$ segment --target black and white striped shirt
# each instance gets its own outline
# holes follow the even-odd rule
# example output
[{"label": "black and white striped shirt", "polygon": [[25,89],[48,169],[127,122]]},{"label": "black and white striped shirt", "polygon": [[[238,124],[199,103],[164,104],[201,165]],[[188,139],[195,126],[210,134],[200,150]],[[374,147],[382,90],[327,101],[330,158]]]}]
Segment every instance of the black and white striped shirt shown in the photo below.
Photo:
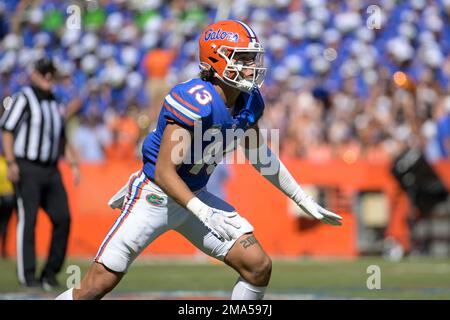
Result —
[{"label": "black and white striped shirt", "polygon": [[16,94],[0,119],[0,127],[4,130],[14,133],[14,154],[16,158],[23,159],[48,165],[55,164],[61,154],[64,135],[64,122],[59,105],[54,96],[50,92],[46,92],[34,87],[25,87]]}]

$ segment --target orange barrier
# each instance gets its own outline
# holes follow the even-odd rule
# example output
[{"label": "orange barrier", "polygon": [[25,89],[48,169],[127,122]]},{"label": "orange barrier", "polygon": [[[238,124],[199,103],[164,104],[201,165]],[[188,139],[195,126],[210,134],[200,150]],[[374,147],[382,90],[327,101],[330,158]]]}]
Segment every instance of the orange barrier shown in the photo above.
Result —
[{"label": "orange barrier", "polygon": [[[308,227],[306,222],[288,213],[288,199],[263,178],[249,165],[233,165],[230,169],[234,172],[226,186],[229,202],[254,225],[256,236],[269,254],[295,256],[302,255],[325,256],[341,256],[352,257],[358,254],[356,243],[357,230],[355,218],[351,212],[338,212],[344,216],[344,223],[342,227],[335,227],[319,224]],[[107,204],[108,199],[126,182],[130,174],[141,168],[141,163],[137,161],[128,163],[109,163],[105,165],[82,165],[82,183],[78,186],[73,186],[70,170],[65,164],[61,164],[64,182],[67,189],[72,217],[72,225],[68,250],[69,256],[94,257],[104,237],[120,212],[109,208]],[[387,234],[393,236],[408,249],[409,243],[409,235],[406,220],[408,201],[389,172],[387,164],[373,164],[361,161],[353,164],[348,164],[341,161],[334,161],[323,163],[316,163],[295,159],[285,159],[285,163],[297,180],[304,185],[330,186],[349,191],[368,190],[381,190],[387,194],[391,204],[391,214]],[[196,254],[198,250],[180,235],[175,232],[170,231],[159,238],[145,250],[143,254],[158,254],[171,255],[175,254],[190,255]],[[38,255],[44,257],[48,251],[51,229],[51,225],[45,213],[40,212],[38,217],[36,246]],[[450,188],[450,162],[435,165],[436,170]],[[8,251],[11,256],[15,254],[15,217],[10,227]]]}]

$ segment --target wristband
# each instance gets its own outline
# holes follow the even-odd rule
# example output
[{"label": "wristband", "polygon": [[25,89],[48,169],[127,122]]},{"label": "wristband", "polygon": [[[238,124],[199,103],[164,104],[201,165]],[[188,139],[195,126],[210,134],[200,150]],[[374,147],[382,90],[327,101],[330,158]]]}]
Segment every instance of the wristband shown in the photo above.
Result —
[{"label": "wristband", "polygon": [[204,221],[207,210],[204,209],[208,206],[202,202],[199,198],[195,197],[188,201],[186,208],[189,210],[201,220]]}]

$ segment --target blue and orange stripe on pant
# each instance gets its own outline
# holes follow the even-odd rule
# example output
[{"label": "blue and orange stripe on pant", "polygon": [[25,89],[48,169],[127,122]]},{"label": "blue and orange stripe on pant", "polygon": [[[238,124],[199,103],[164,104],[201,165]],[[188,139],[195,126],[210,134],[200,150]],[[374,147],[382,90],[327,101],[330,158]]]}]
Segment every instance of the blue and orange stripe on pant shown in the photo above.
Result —
[{"label": "blue and orange stripe on pant", "polygon": [[[118,218],[108,233],[107,237],[103,242],[99,250],[94,261],[98,262],[99,259],[103,253],[106,247],[112,238],[120,228],[123,223],[127,218],[141,194],[144,185],[148,183],[149,179],[145,175],[142,170],[132,179],[132,181],[130,184],[129,190],[125,207],[122,212],[122,213]],[[143,178],[144,179],[135,186],[136,181]]]}]

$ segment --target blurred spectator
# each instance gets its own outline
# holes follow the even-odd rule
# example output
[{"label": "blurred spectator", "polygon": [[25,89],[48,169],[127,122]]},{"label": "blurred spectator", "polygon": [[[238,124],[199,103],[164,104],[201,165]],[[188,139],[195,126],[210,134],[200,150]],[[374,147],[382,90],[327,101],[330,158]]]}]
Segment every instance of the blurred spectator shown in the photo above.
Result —
[{"label": "blurred spectator", "polygon": [[131,105],[128,110],[114,116],[113,116],[108,125],[112,133],[112,143],[106,147],[106,152],[108,159],[120,160],[133,159],[137,159],[137,144],[139,140],[140,134],[139,126],[138,126],[136,118],[136,110]]},{"label": "blurred spectator", "polygon": [[[8,235],[7,233],[8,229],[8,225],[14,209],[16,201],[14,191],[13,184],[8,180],[7,175],[7,164],[3,152],[3,144],[0,138],[0,206],[0,254],[2,258],[7,258],[7,245]],[[5,108],[0,108],[0,117],[3,113]]]},{"label": "blurred spectator", "polygon": [[436,124],[433,121],[429,120],[422,125],[423,146],[424,153],[426,160],[430,163],[434,163],[442,158],[441,153],[440,147],[436,136],[437,132]]},{"label": "blurred spectator", "polygon": [[6,7],[5,3],[1,2],[0,3],[0,41],[3,39],[8,32],[9,30],[9,26],[6,21],[5,16],[6,11]]},{"label": "blurred spectator", "polygon": [[437,122],[437,138],[442,156],[446,158],[450,158],[450,95],[442,99],[442,103],[440,106],[442,109],[438,117]]},{"label": "blurred spectator", "polygon": [[105,162],[105,150],[112,144],[112,134],[98,116],[91,113],[89,115],[81,117],[81,123],[74,133],[72,138],[73,142],[72,143],[78,154],[79,159],[85,162]]},{"label": "blurred spectator", "polygon": [[170,84],[167,77],[169,70],[174,58],[174,52],[170,49],[165,49],[159,46],[146,54],[143,61],[144,69],[146,73],[147,80],[146,81],[146,89],[152,101],[150,108],[150,116],[151,122],[156,122],[160,110],[165,97],[170,89]]},{"label": "blurred spectator", "polygon": [[8,236],[7,231],[9,222],[15,207],[15,198],[14,191],[12,183],[8,180],[7,175],[7,165],[3,156],[0,159],[0,244],[0,254],[2,258],[7,258],[7,242]]}]

